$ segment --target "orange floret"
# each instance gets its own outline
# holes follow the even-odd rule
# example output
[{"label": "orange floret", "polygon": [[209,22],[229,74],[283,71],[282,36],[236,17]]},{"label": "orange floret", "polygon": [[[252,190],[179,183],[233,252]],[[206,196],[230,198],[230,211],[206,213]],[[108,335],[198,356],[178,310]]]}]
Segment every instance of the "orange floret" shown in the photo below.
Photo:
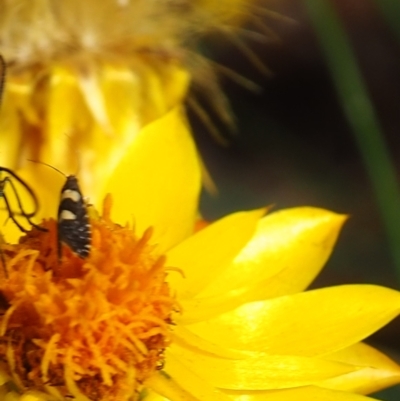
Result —
[{"label": "orange floret", "polygon": [[102,217],[91,217],[92,234],[91,255],[83,261],[64,245],[62,259],[58,261],[57,250],[56,222],[52,220],[44,221],[43,226],[49,230],[45,233],[35,229],[22,238],[19,245],[4,245],[2,249],[5,256],[8,278],[2,277],[0,284],[0,307],[3,312],[0,322],[0,358],[6,362],[13,381],[23,389],[35,389],[47,392],[60,399],[71,396],[83,401],[125,401],[138,394],[145,379],[162,366],[164,349],[169,343],[171,316],[176,304],[166,283],[165,257],[157,255],[154,246],[150,245],[151,228],[139,239],[131,229],[114,224],[110,219],[110,199],[106,199]]}]

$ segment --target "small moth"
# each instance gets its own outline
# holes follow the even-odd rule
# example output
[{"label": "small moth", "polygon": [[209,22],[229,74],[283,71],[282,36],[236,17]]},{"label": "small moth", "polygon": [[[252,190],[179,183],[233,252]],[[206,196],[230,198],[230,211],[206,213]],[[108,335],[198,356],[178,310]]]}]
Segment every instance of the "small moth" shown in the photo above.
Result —
[{"label": "small moth", "polygon": [[89,256],[91,247],[91,229],[87,210],[87,206],[79,186],[78,179],[73,175],[68,176],[58,169],[46,163],[33,160],[30,161],[44,165],[51,168],[66,177],[66,181],[61,190],[57,219],[57,227],[58,241],[57,246],[59,259],[61,259],[62,253],[62,242],[69,246],[73,252],[83,259]]},{"label": "small moth", "polygon": [[79,257],[84,258],[89,257],[91,246],[91,230],[85,201],[80,190],[77,178],[72,175],[68,175],[64,185],[61,190],[61,194],[58,212],[58,254],[61,258],[61,241],[70,247],[72,251],[76,253]]}]

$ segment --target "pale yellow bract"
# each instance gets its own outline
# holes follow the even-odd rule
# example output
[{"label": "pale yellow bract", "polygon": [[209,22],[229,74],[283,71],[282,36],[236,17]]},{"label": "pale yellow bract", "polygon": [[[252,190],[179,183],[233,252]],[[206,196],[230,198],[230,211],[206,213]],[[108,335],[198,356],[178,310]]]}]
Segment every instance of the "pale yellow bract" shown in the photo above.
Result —
[{"label": "pale yellow bract", "polygon": [[[103,190],[112,193],[114,201],[112,218],[119,223],[133,222],[139,235],[150,226],[154,227],[154,242],[157,250],[166,253],[167,264],[182,272],[169,271],[167,280],[182,310],[176,318],[172,333],[172,343],[165,351],[165,366],[144,383],[148,400],[265,401],[357,401],[368,400],[363,395],[400,382],[400,367],[377,350],[360,342],[399,314],[400,292],[373,285],[346,285],[309,291],[304,291],[321,269],[332,251],[345,216],[313,207],[301,207],[274,212],[263,209],[231,214],[199,231],[194,231],[200,185],[200,169],[194,144],[181,109],[176,108],[140,131]],[[54,194],[48,198],[43,215],[53,215],[58,201],[59,184],[55,181],[46,185]],[[3,400],[37,401],[49,398],[34,391],[19,396],[14,392],[3,396]],[[45,193],[39,180],[35,185],[39,195]]]},{"label": "pale yellow bract", "polygon": [[164,114],[183,100],[189,80],[188,72],[175,61],[164,62],[164,69],[158,70],[151,60],[136,59],[129,67],[117,63],[92,66],[92,71],[81,72],[76,65],[57,65],[50,68],[40,87],[37,81],[38,77],[28,72],[21,77],[16,74],[10,74],[6,82],[2,112],[0,116],[0,127],[1,165],[14,169],[29,166],[33,172],[36,167],[29,159],[51,164],[66,174],[75,174],[79,172],[80,180],[85,192],[93,198],[102,190],[101,184],[107,180],[127,147],[134,139],[142,127]]},{"label": "pale yellow bract", "polygon": [[127,147],[142,128],[184,101],[186,97],[192,69],[201,70],[201,80],[210,98],[217,104],[223,97],[219,91],[216,76],[209,64],[194,48],[197,38],[208,31],[224,29],[229,37],[239,24],[250,16],[254,0],[241,0],[214,2],[207,0],[166,1],[162,0],[64,0],[22,0],[18,1],[1,1],[0,26],[1,55],[8,65],[0,118],[0,165],[12,169],[26,168],[29,159],[48,163],[67,174],[79,174],[82,187],[91,199],[96,199]]}]

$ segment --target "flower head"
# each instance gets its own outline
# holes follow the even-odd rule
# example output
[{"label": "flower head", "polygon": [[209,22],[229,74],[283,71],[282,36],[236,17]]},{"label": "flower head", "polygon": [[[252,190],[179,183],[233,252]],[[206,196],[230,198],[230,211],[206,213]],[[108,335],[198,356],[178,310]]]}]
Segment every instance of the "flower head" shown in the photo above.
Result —
[{"label": "flower head", "polygon": [[10,376],[22,388],[34,388],[44,390],[60,399],[68,395],[96,400],[129,399],[134,388],[139,393],[144,381],[162,367],[164,350],[170,341],[172,312],[178,307],[166,283],[165,258],[156,254],[150,244],[151,228],[139,238],[134,236],[133,231],[112,223],[109,217],[111,199],[107,197],[102,217],[92,216],[93,250],[89,258],[83,260],[66,247],[62,261],[58,260],[56,224],[54,220],[44,221],[43,226],[47,231],[34,230],[21,239],[20,245],[6,247],[8,278],[2,280],[1,291],[8,305],[1,326],[2,349],[1,356],[8,362]]},{"label": "flower head", "polygon": [[15,169],[26,168],[27,159],[39,160],[54,165],[68,175],[80,170],[81,184],[93,200],[103,191],[102,183],[108,180],[127,147],[145,125],[160,117],[184,101],[191,76],[189,65],[208,64],[193,50],[196,37],[212,28],[233,27],[250,14],[248,10],[253,0],[222,1],[217,3],[203,0],[184,0],[176,1],[120,0],[86,1],[23,0],[16,2],[3,1],[0,19],[0,33],[1,53],[9,65],[0,122],[1,165]]},{"label": "flower head", "polygon": [[[2,377],[4,384],[11,379],[24,394],[21,399],[45,400],[47,393],[60,400],[71,396],[79,400],[122,400],[165,397],[170,400],[259,400],[278,401],[319,399],[324,400],[362,401],[367,393],[400,381],[400,367],[378,351],[359,342],[399,314],[400,294],[396,291],[372,285],[348,285],[303,292],[324,265],[332,250],[345,217],[325,210],[306,207],[265,214],[265,209],[235,213],[196,231],[197,203],[200,185],[200,171],[195,149],[180,109],[175,109],[141,131],[104,188],[112,194],[113,208],[107,197],[102,216],[91,213],[93,237],[91,255],[83,261],[64,245],[61,260],[57,259],[54,220],[43,222],[49,231],[44,233],[33,230],[16,245],[2,245],[10,278],[0,281],[4,302],[4,314],[1,319],[1,356],[7,365]],[[44,213],[56,211],[60,182],[42,180],[34,184],[40,196],[49,198]],[[22,174],[31,182],[29,171]]]}]

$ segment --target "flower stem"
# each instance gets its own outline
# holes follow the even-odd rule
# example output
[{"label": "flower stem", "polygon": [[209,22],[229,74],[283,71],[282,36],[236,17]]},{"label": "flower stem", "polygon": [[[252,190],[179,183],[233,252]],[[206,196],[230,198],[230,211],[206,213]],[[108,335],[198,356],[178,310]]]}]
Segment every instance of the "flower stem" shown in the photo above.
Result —
[{"label": "flower stem", "polygon": [[305,0],[308,12],[326,58],[342,107],[350,125],[370,178],[391,249],[396,268],[397,275],[400,282],[400,192],[394,167],[377,118],[355,58],[343,28],[335,10],[330,0]]}]

